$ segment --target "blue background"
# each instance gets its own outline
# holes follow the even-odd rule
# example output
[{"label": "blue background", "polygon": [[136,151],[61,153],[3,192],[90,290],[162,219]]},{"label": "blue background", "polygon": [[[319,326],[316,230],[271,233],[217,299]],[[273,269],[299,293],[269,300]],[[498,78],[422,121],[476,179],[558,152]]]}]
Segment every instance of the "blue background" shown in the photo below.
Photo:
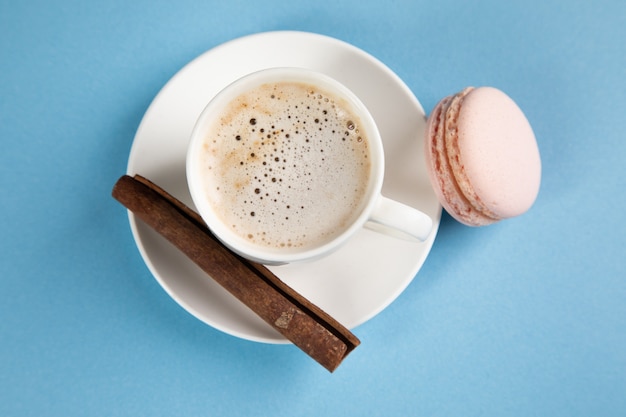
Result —
[{"label": "blue background", "polygon": [[[277,415],[300,416],[626,416],[626,197],[626,3],[620,0],[579,1],[529,0],[464,2],[459,0],[363,2],[359,1],[165,1],[3,0],[0,4],[0,243],[0,416],[126,416]],[[439,99],[468,85],[493,85],[509,93],[525,111],[535,130],[543,160],[543,184],[536,205],[524,216],[480,229],[464,227],[445,214],[430,256],[408,289],[384,312],[353,330],[363,342],[332,375],[292,345],[268,345],[241,340],[217,331],[193,318],[166,295],[144,265],[132,238],[125,210],[110,196],[112,185],[125,170],[135,130],[155,94],[184,64],[210,48],[234,38],[258,32],[283,29],[304,30],[332,36],[358,46],[383,61],[405,81],[429,113]]]}]

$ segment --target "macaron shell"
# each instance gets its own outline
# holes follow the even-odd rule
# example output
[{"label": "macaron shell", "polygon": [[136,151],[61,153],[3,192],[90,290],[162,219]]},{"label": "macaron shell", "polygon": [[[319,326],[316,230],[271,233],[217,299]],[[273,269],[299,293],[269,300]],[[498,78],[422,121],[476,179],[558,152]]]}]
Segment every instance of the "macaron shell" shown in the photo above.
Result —
[{"label": "macaron shell", "polygon": [[474,90],[474,87],[468,87],[455,95],[449,105],[445,115],[445,135],[444,139],[445,143],[447,157],[450,165],[450,169],[459,189],[473,209],[492,219],[500,220],[500,217],[489,209],[474,192],[472,185],[465,172],[465,167],[461,157],[459,145],[458,122],[461,109],[464,103],[465,97]]},{"label": "macaron shell", "polygon": [[431,183],[440,202],[447,212],[458,221],[471,226],[481,226],[493,223],[494,219],[485,216],[473,208],[459,188],[451,169],[446,150],[445,139],[445,116],[455,96],[449,96],[440,101],[432,111],[427,123],[425,139],[425,148],[426,164]]},{"label": "macaron shell", "polygon": [[502,219],[517,216],[527,211],[535,201],[539,190],[541,174],[541,163],[537,143],[530,124],[524,114],[514,101],[500,90],[490,87],[480,87],[472,90],[463,98],[456,122],[456,146],[459,154],[449,159],[456,179],[463,192],[474,207],[488,216]]}]

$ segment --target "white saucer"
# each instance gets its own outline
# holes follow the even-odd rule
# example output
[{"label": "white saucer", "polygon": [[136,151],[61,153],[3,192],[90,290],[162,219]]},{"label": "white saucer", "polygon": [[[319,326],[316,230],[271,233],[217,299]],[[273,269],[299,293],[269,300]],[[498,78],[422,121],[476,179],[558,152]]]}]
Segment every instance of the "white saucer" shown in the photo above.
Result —
[{"label": "white saucer", "polygon": [[[186,184],[185,155],[189,136],[196,119],[209,100],[224,86],[247,73],[268,67],[287,66],[305,67],[326,73],[343,83],[359,96],[372,113],[382,134],[386,155],[386,176],[382,194],[420,209],[434,218],[434,231],[425,243],[406,242],[365,229],[334,254],[313,263],[272,267],[272,272],[350,329],[372,318],[396,299],[413,279],[423,264],[431,248],[440,222],[441,207],[429,183],[422,148],[425,114],[420,104],[406,85],[384,64],[356,47],[329,37],[304,32],[268,32],[240,38],[210,50],[189,63],[168,82],[152,102],[137,131],[129,158],[128,174],[142,174],[190,206],[194,207]],[[283,337],[222,288],[158,234],[130,214],[130,223],[135,240],[146,264],[165,291],[187,311],[202,321],[226,333],[249,340],[271,343],[287,343]]]}]

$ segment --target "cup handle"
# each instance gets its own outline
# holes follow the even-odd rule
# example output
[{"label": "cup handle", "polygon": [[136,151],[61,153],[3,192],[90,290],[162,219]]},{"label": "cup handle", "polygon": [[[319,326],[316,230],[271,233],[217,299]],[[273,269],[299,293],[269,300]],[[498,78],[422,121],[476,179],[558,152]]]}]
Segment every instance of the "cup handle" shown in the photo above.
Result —
[{"label": "cup handle", "polygon": [[407,240],[416,240],[423,241],[427,239],[431,232],[433,223],[431,218],[423,212],[399,202],[392,200],[381,195],[365,226],[367,228],[382,233]]}]

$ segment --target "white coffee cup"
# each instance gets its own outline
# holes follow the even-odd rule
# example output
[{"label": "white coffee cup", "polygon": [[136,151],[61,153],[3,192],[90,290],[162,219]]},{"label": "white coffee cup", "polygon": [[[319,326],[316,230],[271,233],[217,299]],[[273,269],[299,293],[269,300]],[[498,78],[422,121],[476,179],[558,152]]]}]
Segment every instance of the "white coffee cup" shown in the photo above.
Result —
[{"label": "white coffee cup", "polygon": [[363,103],[347,87],[322,73],[300,68],[272,68],[249,74],[228,85],[210,101],[199,117],[192,132],[187,155],[187,179],[193,201],[200,215],[217,238],[234,252],[255,262],[274,265],[317,259],[333,252],[364,227],[393,236],[424,241],[432,229],[432,219],[419,210],[381,196],[384,173],[384,157],[382,141],[374,120]]}]

